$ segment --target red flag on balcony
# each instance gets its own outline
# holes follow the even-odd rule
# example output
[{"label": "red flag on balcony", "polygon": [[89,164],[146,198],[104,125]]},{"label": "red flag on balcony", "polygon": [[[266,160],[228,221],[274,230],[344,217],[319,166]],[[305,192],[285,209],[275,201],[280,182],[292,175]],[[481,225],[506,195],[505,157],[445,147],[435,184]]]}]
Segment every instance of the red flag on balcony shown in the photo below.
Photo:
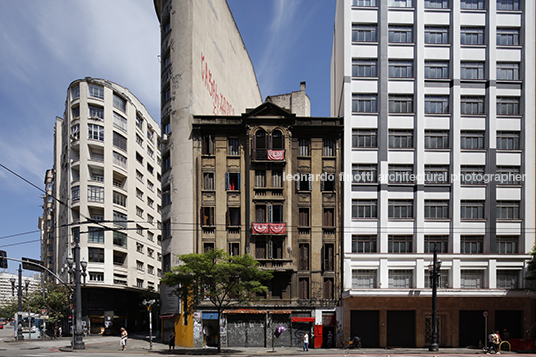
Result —
[{"label": "red flag on balcony", "polygon": [[277,234],[285,234],[286,223],[271,223],[270,226],[270,233]]},{"label": "red flag on balcony", "polygon": [[285,150],[268,150],[268,159],[271,160],[280,161],[285,159]]},{"label": "red flag on balcony", "polygon": [[269,224],[267,223],[253,223],[253,233],[256,233],[265,234],[269,232]]}]

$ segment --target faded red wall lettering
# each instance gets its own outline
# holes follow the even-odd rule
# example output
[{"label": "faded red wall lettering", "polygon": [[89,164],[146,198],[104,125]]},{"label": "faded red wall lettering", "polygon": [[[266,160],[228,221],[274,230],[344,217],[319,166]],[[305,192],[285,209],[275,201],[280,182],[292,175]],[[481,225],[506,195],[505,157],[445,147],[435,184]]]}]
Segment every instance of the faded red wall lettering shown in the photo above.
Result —
[{"label": "faded red wall lettering", "polygon": [[205,87],[209,93],[213,101],[213,115],[234,115],[235,111],[232,105],[228,101],[222,94],[218,92],[217,84],[215,80],[212,76],[212,74],[208,67],[208,65],[202,52],[201,55],[201,77]]}]

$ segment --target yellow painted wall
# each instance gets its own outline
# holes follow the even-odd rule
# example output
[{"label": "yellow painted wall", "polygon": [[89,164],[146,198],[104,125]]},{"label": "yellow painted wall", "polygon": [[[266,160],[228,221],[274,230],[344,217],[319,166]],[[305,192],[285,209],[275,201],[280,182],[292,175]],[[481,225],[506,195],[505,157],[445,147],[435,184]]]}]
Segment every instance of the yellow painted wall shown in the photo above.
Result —
[{"label": "yellow painted wall", "polygon": [[175,324],[176,344],[177,346],[193,348],[193,316],[190,312],[187,317],[187,325],[183,325],[184,319],[185,310],[184,303],[181,309],[181,314],[177,314],[175,317]]}]

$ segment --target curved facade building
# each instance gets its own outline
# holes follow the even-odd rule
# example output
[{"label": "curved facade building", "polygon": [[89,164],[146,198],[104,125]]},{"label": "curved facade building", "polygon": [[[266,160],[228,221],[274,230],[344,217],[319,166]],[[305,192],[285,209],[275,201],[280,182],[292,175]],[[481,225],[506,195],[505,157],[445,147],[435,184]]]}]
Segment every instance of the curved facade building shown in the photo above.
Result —
[{"label": "curved facade building", "polygon": [[104,325],[104,315],[114,316],[112,330],[123,326],[131,330],[141,329],[147,313],[139,308],[143,292],[157,291],[161,272],[160,212],[161,208],[160,171],[160,129],[158,123],[152,119],[144,106],[128,89],[107,80],[87,78],[72,82],[68,89],[64,116],[57,118],[55,131],[54,196],[66,204],[54,203],[55,233],[46,237],[47,251],[54,250],[44,259],[46,264],[62,278],[68,280],[67,257],[71,254],[75,241],[79,239],[81,250],[81,259],[88,262],[86,284],[83,288],[83,318],[91,323],[91,333],[98,333]]}]

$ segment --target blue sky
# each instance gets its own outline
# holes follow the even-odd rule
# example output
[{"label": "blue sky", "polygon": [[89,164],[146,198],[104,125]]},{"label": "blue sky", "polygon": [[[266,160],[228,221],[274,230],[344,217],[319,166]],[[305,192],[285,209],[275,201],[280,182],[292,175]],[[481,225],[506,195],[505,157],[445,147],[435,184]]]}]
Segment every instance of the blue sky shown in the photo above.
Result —
[{"label": "blue sky", "polygon": [[[45,0],[0,1],[0,121],[1,125],[0,152],[0,163],[39,187],[44,188],[44,173],[53,163],[53,140],[55,117],[63,115],[67,87],[74,80],[86,77],[105,78],[129,88],[147,108],[150,114],[159,121],[159,86],[159,26],[152,0],[101,0],[83,1]],[[254,66],[263,99],[267,96],[299,90],[301,81],[307,81],[306,92],[311,100],[311,116],[329,116],[329,70],[336,0],[227,0],[230,6]],[[0,167],[0,250],[6,250],[9,257],[18,259],[25,257],[40,259],[40,236],[37,230],[38,218],[42,213],[42,192]],[[8,271],[13,272],[18,268],[18,263],[10,262]]]}]

